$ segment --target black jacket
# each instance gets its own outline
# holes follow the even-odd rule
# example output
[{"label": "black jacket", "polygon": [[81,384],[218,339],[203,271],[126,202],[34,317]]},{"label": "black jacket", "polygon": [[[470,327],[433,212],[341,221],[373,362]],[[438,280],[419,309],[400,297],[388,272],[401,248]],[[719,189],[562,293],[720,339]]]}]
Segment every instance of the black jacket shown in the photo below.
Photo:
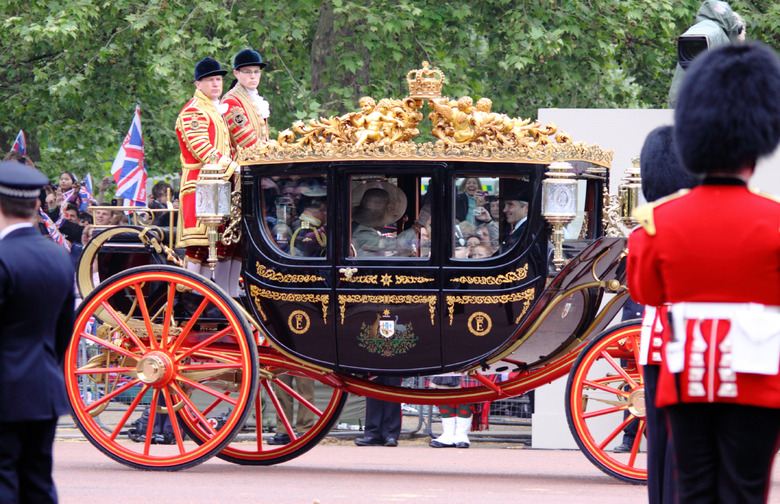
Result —
[{"label": "black jacket", "polygon": [[0,422],[15,422],[27,420],[48,420],[70,412],[65,389],[63,367],[64,356],[72,334],[74,306],[74,271],[66,251],[58,245],[40,235],[37,229],[30,227],[15,230],[0,241]]}]

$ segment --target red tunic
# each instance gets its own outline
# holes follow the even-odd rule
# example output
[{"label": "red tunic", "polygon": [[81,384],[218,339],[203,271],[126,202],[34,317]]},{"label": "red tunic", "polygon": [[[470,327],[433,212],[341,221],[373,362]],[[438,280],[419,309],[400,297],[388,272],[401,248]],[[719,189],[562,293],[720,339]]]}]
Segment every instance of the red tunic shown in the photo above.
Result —
[{"label": "red tunic", "polygon": [[181,150],[182,177],[180,195],[179,221],[177,227],[177,247],[208,246],[206,227],[198,222],[195,209],[195,189],[201,167],[213,158],[224,170],[224,179],[228,180],[233,174],[238,165],[233,161],[229,133],[226,123],[210,99],[200,91],[196,91],[194,96],[182,109],[176,121],[176,130]]},{"label": "red tunic", "polygon": [[243,86],[237,83],[223,98],[222,102],[229,107],[225,115],[234,148],[241,149],[251,147],[258,143],[262,144],[268,141],[267,119],[258,112],[257,107],[249,94]]},{"label": "red tunic", "polygon": [[[657,306],[667,303],[754,303],[776,307],[780,306],[780,202],[769,196],[759,194],[742,185],[734,185],[721,181],[724,185],[704,185],[684,191],[637,211],[641,226],[629,236],[628,283],[632,298],[643,304]],[[780,408],[780,374],[769,375],[730,372],[730,346],[723,343],[731,323],[722,319],[705,319],[699,327],[694,321],[687,324],[687,337],[684,352],[684,370],[677,375],[669,371],[669,344],[660,374],[656,404],[662,406],[683,402],[720,402]],[[665,339],[670,340],[672,329],[664,323]]]}]

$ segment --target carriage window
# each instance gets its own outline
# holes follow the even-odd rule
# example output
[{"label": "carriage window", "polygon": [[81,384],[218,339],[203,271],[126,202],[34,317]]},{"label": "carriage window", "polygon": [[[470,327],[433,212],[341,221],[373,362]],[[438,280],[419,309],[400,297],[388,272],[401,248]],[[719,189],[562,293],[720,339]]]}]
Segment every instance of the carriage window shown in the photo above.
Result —
[{"label": "carriage window", "polygon": [[263,206],[268,233],[272,242],[280,252],[291,256],[312,257],[325,257],[327,243],[326,226],[327,208],[326,204],[327,184],[325,175],[312,175],[314,176],[282,177],[263,177],[261,182],[263,191]]},{"label": "carriage window", "polygon": [[350,256],[359,258],[404,257],[429,257],[431,248],[430,244],[431,204],[428,200],[428,179],[413,175],[403,175],[389,179],[372,175],[363,176],[357,175],[351,177],[351,217]]},{"label": "carriage window", "polygon": [[466,176],[454,179],[454,212],[452,257],[456,259],[484,259],[505,251],[524,239],[530,202],[532,198],[531,185],[528,177],[503,177],[499,178]]}]

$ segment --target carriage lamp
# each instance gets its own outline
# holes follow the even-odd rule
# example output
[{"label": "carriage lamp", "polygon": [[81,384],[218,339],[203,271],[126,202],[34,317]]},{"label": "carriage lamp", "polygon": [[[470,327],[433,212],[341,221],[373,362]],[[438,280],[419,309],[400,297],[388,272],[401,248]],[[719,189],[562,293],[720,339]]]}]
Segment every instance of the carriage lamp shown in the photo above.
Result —
[{"label": "carriage lamp", "polygon": [[633,217],[633,212],[640,202],[641,189],[640,160],[638,156],[632,159],[632,167],[627,169],[618,187],[618,193],[620,201],[620,217],[621,221],[629,230],[638,224],[637,220]]},{"label": "carriage lamp", "polygon": [[226,222],[230,215],[231,204],[231,185],[230,181],[223,180],[224,169],[217,163],[213,156],[210,161],[201,168],[196,186],[196,217],[206,226],[209,245],[209,253],[207,261],[211,269],[213,275],[215,266],[217,262],[217,243],[220,239],[218,228]]},{"label": "carriage lamp", "polygon": [[554,246],[553,263],[557,271],[560,271],[565,261],[563,257],[562,247],[564,239],[564,227],[572,221],[577,216],[577,183],[572,165],[567,162],[552,162],[549,166],[549,171],[545,173],[546,178],[542,181],[542,214],[552,229],[552,239]]}]

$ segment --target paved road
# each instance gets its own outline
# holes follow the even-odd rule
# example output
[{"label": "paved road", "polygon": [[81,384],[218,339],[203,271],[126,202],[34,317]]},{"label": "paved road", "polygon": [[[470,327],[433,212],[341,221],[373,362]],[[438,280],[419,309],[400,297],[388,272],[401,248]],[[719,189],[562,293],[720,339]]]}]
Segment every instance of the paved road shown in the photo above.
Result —
[{"label": "paved road", "polygon": [[[269,467],[239,466],[215,459],[190,469],[173,473],[140,471],[115,463],[84,440],[58,440],[55,444],[55,477],[62,504],[100,504],[154,502],[170,504],[219,503],[323,504],[446,503],[486,502],[630,504],[645,502],[645,487],[622,483],[603,474],[578,451],[528,449],[516,444],[475,443],[469,450],[444,449],[436,450],[427,447],[422,440],[402,440],[399,448],[357,447],[350,442],[328,438],[309,452],[289,462]],[[775,464],[771,504],[780,504],[780,464]]]}]

